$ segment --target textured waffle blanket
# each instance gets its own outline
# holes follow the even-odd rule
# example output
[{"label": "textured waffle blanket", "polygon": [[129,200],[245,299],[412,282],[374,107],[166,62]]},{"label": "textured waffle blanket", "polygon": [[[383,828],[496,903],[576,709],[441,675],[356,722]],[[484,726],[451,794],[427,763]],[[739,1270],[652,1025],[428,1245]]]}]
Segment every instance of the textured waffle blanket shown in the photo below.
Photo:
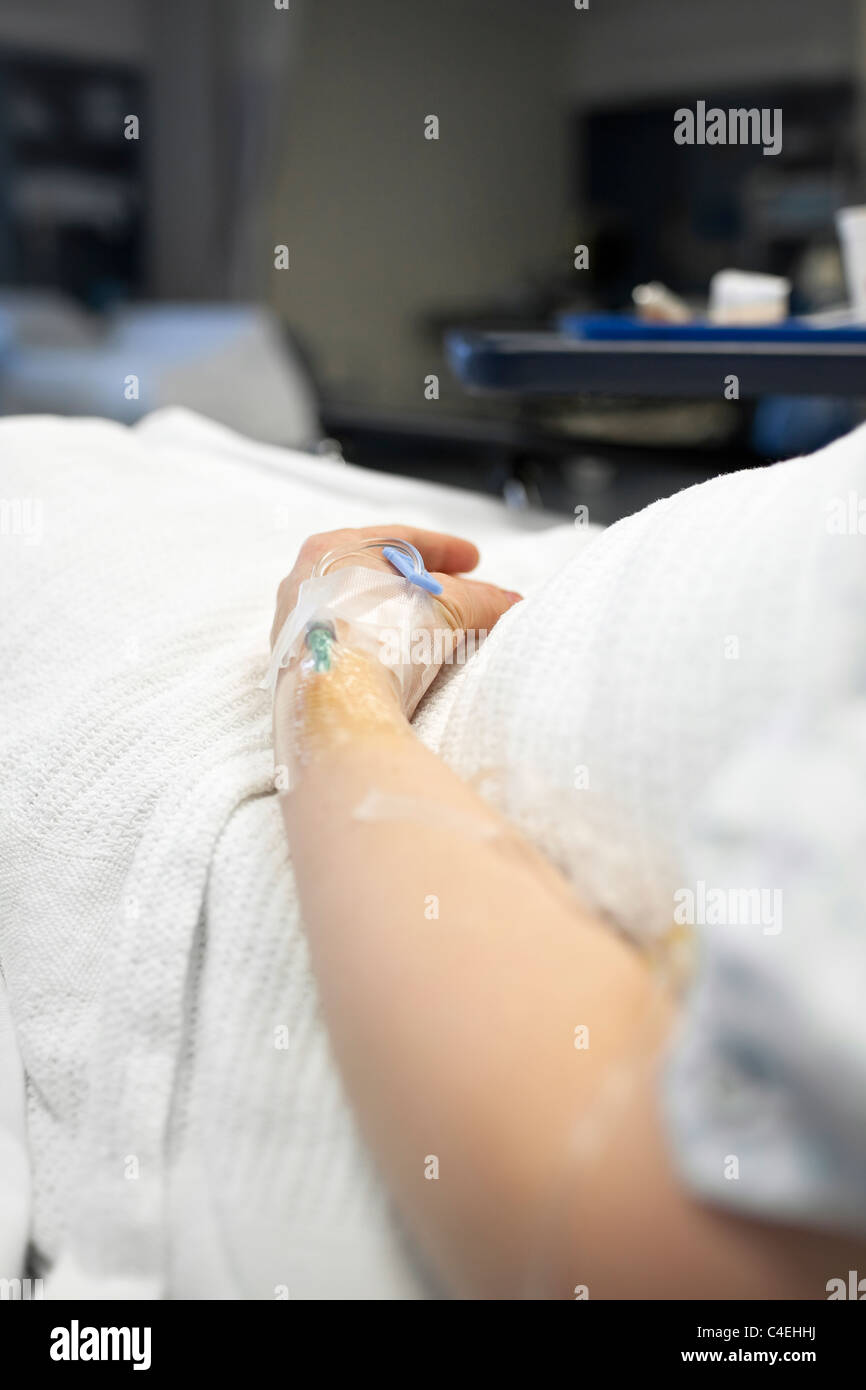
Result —
[{"label": "textured waffle blanket", "polygon": [[[588,533],[547,519],[523,519],[496,501],[249,442],[186,411],[160,412],[131,429],[101,421],[24,418],[0,422],[3,620],[0,641],[0,749],[4,790],[0,819],[0,958],[27,1082],[27,1123],[33,1182],[32,1239],[49,1295],[203,1297],[417,1297],[427,1287],[406,1249],[345,1102],[317,1005],[273,779],[269,696],[260,690],[276,589],[306,535],[336,526],[402,522],[471,535],[486,553],[485,577],[528,588],[588,541]],[[20,1250],[26,1173],[22,1173],[18,1090],[8,1033],[0,1187],[10,1209],[0,1253],[8,1264]]]},{"label": "textured waffle blanket", "polygon": [[[0,423],[4,517],[0,670],[2,779],[0,959],[26,1078],[35,1249],[55,1294],[275,1298],[421,1298],[431,1293],[355,1131],[320,1018],[272,776],[269,698],[260,690],[275,589],[308,532],[398,520],[470,535],[482,547],[485,576],[526,593],[469,663],[438,678],[415,718],[417,732],[562,867],[585,902],[637,941],[664,934],[684,901],[704,950],[667,1084],[673,1149],[687,1182],[717,1200],[768,1215],[850,1224],[864,1208],[866,1045],[862,846],[866,841],[866,428],[810,458],[713,479],[604,530],[519,519],[493,501],[253,444],[185,413],[168,412],[128,429],[95,421],[11,420]],[[761,917],[737,934],[729,912],[755,891]],[[742,1180],[723,1182],[725,1155],[742,1156]]]}]

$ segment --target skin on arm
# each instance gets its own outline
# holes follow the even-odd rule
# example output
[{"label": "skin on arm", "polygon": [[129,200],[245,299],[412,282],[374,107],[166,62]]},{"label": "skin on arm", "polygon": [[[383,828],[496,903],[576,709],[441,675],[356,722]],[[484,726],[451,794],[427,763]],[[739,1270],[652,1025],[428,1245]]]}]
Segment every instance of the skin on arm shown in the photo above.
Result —
[{"label": "skin on arm", "polygon": [[[282,805],[313,962],[335,1053],[367,1139],[406,1221],[448,1291],[462,1298],[570,1297],[583,1284],[594,1298],[824,1297],[825,1280],[865,1259],[862,1243],[731,1217],[692,1199],[674,1176],[658,1112],[658,1066],[675,1008],[642,955],[575,901],[560,874],[410,732],[385,670],[370,656],[345,651],[328,671],[303,678],[290,668],[278,681],[274,723],[277,762],[294,763],[300,774]],[[447,609],[457,625],[489,628],[514,597],[448,573],[475,564],[474,547],[451,539],[386,526],[368,534],[401,534],[417,545],[444,584]],[[317,554],[342,543],[334,533],[310,541],[281,593],[273,632],[277,632]],[[574,1030],[587,1026],[592,1046],[575,1050]],[[358,813],[373,793],[383,811],[372,818]],[[584,1118],[591,1142],[575,1149],[575,1128]],[[600,1105],[614,1081],[616,1104]],[[424,1176],[435,1157],[438,1179]]]}]

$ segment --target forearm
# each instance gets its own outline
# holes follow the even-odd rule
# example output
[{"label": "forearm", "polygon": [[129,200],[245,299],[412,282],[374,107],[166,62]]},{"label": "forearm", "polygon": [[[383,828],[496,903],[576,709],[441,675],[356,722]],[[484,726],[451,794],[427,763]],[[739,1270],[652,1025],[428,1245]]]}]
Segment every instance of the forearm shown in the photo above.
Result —
[{"label": "forearm", "polygon": [[[451,1290],[466,1295],[572,1297],[575,1286],[591,1288],[593,1298],[823,1297],[828,1272],[863,1266],[863,1240],[733,1217],[694,1199],[674,1170],[659,1098],[659,1068],[673,1010],[664,977],[609,929],[575,903],[560,876],[473,792],[415,740],[400,710],[393,678],[378,662],[308,633],[304,682],[281,676],[275,706],[276,759],[292,766],[292,790],[283,803],[303,911],[333,1044],[358,1116],[404,1215]],[[338,543],[343,559],[387,532],[416,547],[441,584],[442,621],[459,630],[488,630],[519,596],[464,577],[479,559],[474,545],[458,538],[406,528],[375,528],[309,537],[278,593],[272,639],[295,610],[302,584]]]},{"label": "forearm", "polygon": [[[527,847],[483,801],[416,740],[384,694],[359,706],[322,681],[303,736],[309,752],[297,787],[283,802],[302,906],[333,1045],[366,1134],[410,1223],[452,1288],[465,1294],[519,1295],[539,1249],[568,1156],[570,1134],[612,1064],[629,1052],[646,1019],[652,986],[645,966],[633,951],[575,906],[556,871]],[[292,757],[298,719],[282,698],[276,713],[277,758]],[[576,1050],[573,1037],[578,1026],[588,1029],[589,1048]],[[424,1176],[438,1160],[438,1181]]]}]

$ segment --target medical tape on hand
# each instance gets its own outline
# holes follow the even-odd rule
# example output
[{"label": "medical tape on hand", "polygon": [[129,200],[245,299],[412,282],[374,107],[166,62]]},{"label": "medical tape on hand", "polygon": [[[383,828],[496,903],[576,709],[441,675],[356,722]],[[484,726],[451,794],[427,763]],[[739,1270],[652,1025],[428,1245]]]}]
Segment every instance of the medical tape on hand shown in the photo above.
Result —
[{"label": "medical tape on hand", "polygon": [[417,641],[418,634],[451,629],[443,609],[428,592],[400,575],[362,566],[344,566],[304,581],[300,586],[297,603],[276,638],[268,670],[260,687],[274,692],[280,670],[307,655],[307,634],[320,625],[331,626],[337,642],[378,659],[396,680],[403,712],[409,717],[435,676],[440,663],[431,658],[434,644]]}]

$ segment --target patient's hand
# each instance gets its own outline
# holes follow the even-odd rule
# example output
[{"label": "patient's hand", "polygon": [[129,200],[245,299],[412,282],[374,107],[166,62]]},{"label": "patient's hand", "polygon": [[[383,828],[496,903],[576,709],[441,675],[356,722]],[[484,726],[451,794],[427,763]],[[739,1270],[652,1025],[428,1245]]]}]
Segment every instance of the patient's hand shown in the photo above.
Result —
[{"label": "patient's hand", "polygon": [[[279,586],[274,620],[271,632],[271,646],[296,604],[301,583],[309,578],[317,561],[328,552],[382,536],[405,540],[415,546],[422,555],[426,568],[442,585],[443,591],[437,600],[443,608],[448,625],[456,630],[490,630],[505,611],[520,599],[521,595],[484,582],[465,578],[463,573],[477,566],[479,556],[477,548],[470,541],[439,533],[398,525],[384,524],[370,527],[336,530],[311,536],[302,545],[293,569]],[[394,572],[388,561],[374,551],[369,551],[364,562],[389,572]]]}]

